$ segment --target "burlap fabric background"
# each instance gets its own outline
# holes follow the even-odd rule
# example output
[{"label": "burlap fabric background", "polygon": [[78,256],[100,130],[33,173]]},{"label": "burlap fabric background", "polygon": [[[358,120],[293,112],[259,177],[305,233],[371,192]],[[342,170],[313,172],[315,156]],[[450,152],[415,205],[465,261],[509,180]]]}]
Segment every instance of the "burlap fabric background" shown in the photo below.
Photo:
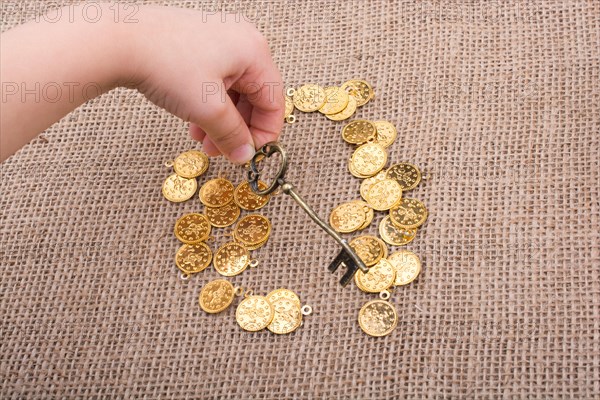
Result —
[{"label": "burlap fabric background", "polygon": [[[234,321],[235,306],[216,316],[200,312],[196,299],[203,284],[219,276],[212,268],[183,283],[172,261],[179,244],[172,234],[173,221],[185,212],[203,210],[197,200],[172,205],[161,197],[160,186],[169,172],[162,164],[182,151],[198,146],[187,137],[185,125],[130,90],[116,90],[79,108],[1,166],[1,316],[0,393],[5,398],[34,397],[261,398],[590,398],[600,396],[600,256],[599,252],[600,106],[600,5],[592,0],[547,2],[372,2],[360,1],[223,3],[172,2],[168,4],[210,10],[222,7],[253,19],[268,38],[287,85],[307,83],[336,84],[357,76],[372,82],[378,96],[355,117],[392,120],[401,134],[389,152],[391,161],[412,160],[430,176],[413,194],[427,204],[431,217],[409,247],[421,256],[425,267],[418,281],[396,290],[392,298],[401,319],[396,330],[385,339],[366,336],[355,321],[361,305],[373,298],[352,286],[343,290],[325,268],[339,248],[286,197],[278,196],[264,210],[275,226],[269,244],[256,253],[263,265],[230,280],[264,294],[281,286],[293,289],[316,311],[297,332],[286,336],[243,332]],[[282,137],[291,154],[290,180],[323,217],[341,201],[358,198],[359,182],[345,170],[352,149],[340,139],[340,126],[318,114],[297,114],[299,122],[285,128]],[[7,29],[45,9],[36,2],[3,3],[2,28]],[[217,159],[202,180],[224,173],[238,183],[243,171]],[[375,235],[381,213],[367,231]],[[220,232],[216,243],[226,241]]]}]

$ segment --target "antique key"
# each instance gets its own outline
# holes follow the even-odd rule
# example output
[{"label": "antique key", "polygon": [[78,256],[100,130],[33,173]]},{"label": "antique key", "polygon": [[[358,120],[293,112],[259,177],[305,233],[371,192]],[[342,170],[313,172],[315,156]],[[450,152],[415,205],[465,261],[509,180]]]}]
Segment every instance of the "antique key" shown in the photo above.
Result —
[{"label": "antique key", "polygon": [[[328,267],[329,271],[333,273],[342,265],[347,269],[340,281],[341,286],[346,286],[359,268],[367,274],[368,269],[364,263],[349,245],[347,241],[340,236],[329,224],[323,221],[295,190],[294,186],[290,183],[285,181],[284,177],[286,172],[288,163],[286,153],[283,147],[277,142],[271,142],[266,144],[257,151],[250,162],[250,168],[248,172],[248,181],[251,188],[257,195],[267,195],[273,192],[280,187],[284,193],[292,197],[300,206],[316,223],[339,243],[342,247],[340,252]],[[273,181],[266,189],[260,190],[258,183],[260,176],[260,171],[258,167],[258,162],[264,158],[267,158],[278,152],[281,157],[281,163],[278,172]]]}]

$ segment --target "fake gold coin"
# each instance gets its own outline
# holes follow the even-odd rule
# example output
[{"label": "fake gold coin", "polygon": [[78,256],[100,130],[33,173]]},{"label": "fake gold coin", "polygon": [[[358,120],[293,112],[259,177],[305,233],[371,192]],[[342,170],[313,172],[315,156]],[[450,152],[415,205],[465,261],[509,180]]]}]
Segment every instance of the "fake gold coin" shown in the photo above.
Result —
[{"label": "fake gold coin", "polygon": [[386,243],[382,240],[378,238],[375,239],[379,242],[379,243],[382,249],[383,254],[383,258],[387,258],[388,256],[388,251]]},{"label": "fake gold coin", "polygon": [[419,169],[415,165],[408,163],[400,163],[391,166],[387,171],[387,177],[390,179],[396,180],[400,185],[404,191],[414,189],[418,185],[421,180],[421,173]]},{"label": "fake gold coin", "polygon": [[215,252],[213,264],[218,273],[224,276],[234,276],[239,274],[245,270],[251,261],[249,251],[240,243],[234,242],[230,242],[223,245]]},{"label": "fake gold coin", "polygon": [[371,336],[378,337],[384,336],[389,334],[396,328],[398,321],[397,313],[393,305],[387,301],[381,300],[374,300],[366,303],[359,312],[358,321],[361,328],[365,333]]},{"label": "fake gold coin", "polygon": [[220,207],[224,206],[232,201],[234,196],[234,187],[232,183],[226,179],[221,178],[217,178],[208,181],[201,187],[199,195],[201,203],[209,207]]},{"label": "fake gold coin", "polygon": [[212,226],[221,228],[226,227],[231,225],[237,220],[241,213],[240,209],[236,203],[231,202],[221,207],[205,207],[205,211],[206,217]]},{"label": "fake gold coin", "polygon": [[401,200],[402,196],[402,190],[400,186],[396,181],[389,179],[384,179],[384,180],[374,183],[370,188],[367,194],[366,199],[369,205],[374,209],[380,211],[386,211],[398,204]]},{"label": "fake gold coin", "polygon": [[389,288],[394,284],[395,278],[395,270],[391,263],[389,263],[386,259],[382,258],[374,266],[370,267],[367,273],[358,270],[355,275],[355,282],[360,289],[369,293],[379,293]]},{"label": "fake gold coin", "polygon": [[232,284],[226,280],[222,279],[218,279],[207,283],[202,289],[199,296],[199,305],[201,309],[208,313],[218,313],[224,310],[230,306],[234,299],[235,294],[235,290]]},{"label": "fake gold coin", "polygon": [[353,170],[357,173],[364,176],[373,176],[384,168],[387,161],[387,152],[381,145],[374,143],[368,143],[357,148],[353,154],[350,162],[351,162]]},{"label": "fake gold coin", "polygon": [[258,331],[265,328],[270,324],[274,317],[274,312],[273,308],[266,298],[262,296],[247,296],[238,306],[236,312],[236,320],[242,329],[249,331]]},{"label": "fake gold coin", "polygon": [[389,147],[395,140],[397,136],[397,131],[394,125],[387,121],[375,121],[374,124],[376,126],[377,132],[376,138],[376,142],[381,145],[385,148]]},{"label": "fake gold coin", "polygon": [[386,259],[394,266],[396,273],[396,277],[394,283],[395,286],[404,285],[411,283],[417,278],[421,270],[421,262],[418,256],[414,252],[407,250],[401,250],[393,253]]},{"label": "fake gold coin", "polygon": [[349,100],[350,95],[344,90],[339,87],[335,87],[327,87],[324,89],[326,97],[325,103],[319,108],[319,112],[326,114],[336,114],[343,111],[347,107]]},{"label": "fake gold coin", "polygon": [[359,200],[354,202],[359,202],[362,206],[363,204],[363,209],[367,209],[366,214],[365,221],[358,230],[362,230],[366,228],[370,225],[373,220],[374,216],[374,210],[365,202]]},{"label": "fake gold coin", "polygon": [[180,154],[173,162],[173,167],[176,174],[185,178],[195,178],[205,173],[209,166],[209,159],[203,152],[196,150],[191,150]]},{"label": "fake gold coin", "polygon": [[196,179],[183,178],[176,174],[171,174],[164,182],[162,188],[163,197],[172,202],[183,202],[193,197],[197,189],[197,183]]},{"label": "fake gold coin", "polygon": [[410,198],[403,198],[399,204],[390,209],[390,220],[397,228],[406,229],[416,228],[422,225],[427,220],[428,212],[423,203],[416,199]]},{"label": "fake gold coin", "polygon": [[[247,210],[257,210],[261,208],[267,204],[270,198],[270,195],[262,196],[254,193],[247,181],[243,181],[235,190],[234,195],[234,200],[237,205],[241,208]],[[263,190],[267,188],[267,185],[263,182],[259,180],[258,184],[259,190]]]},{"label": "fake gold coin", "polygon": [[363,120],[354,120],[349,123],[343,127],[342,132],[342,138],[347,142],[351,144],[362,144],[367,142],[375,138],[377,133],[376,127],[371,121]]},{"label": "fake gold coin", "polygon": [[354,176],[361,179],[365,179],[371,177],[367,175],[363,175],[357,172],[354,168],[352,162],[352,160],[349,160],[348,167],[349,172]]},{"label": "fake gold coin", "polygon": [[272,321],[267,327],[268,330],[276,334],[287,334],[292,332],[300,326],[302,322],[301,306],[294,301],[287,298],[280,298],[275,301],[270,301],[274,311],[274,316]]},{"label": "fake gold coin", "polygon": [[334,114],[326,114],[326,117],[331,120],[336,121],[340,121],[345,120],[351,117],[355,112],[357,108],[357,104],[356,99],[352,96],[350,96],[349,99],[348,104],[345,109],[338,113]]},{"label": "fake gold coin", "polygon": [[203,214],[195,213],[192,213],[181,216],[176,222],[174,229],[175,236],[182,242],[188,244],[195,244],[204,241],[209,237],[211,230],[211,225],[208,220]]},{"label": "fake gold coin", "polygon": [[326,96],[324,89],[318,85],[314,84],[306,84],[296,90],[293,96],[294,107],[303,112],[311,112],[316,111],[325,104]]},{"label": "fake gold coin", "polygon": [[203,271],[205,269],[209,266],[212,259],[212,253],[209,247],[204,243],[201,242],[196,244],[183,244],[176,253],[175,262],[178,268],[185,274],[191,274]]},{"label": "fake gold coin", "polygon": [[235,237],[246,246],[252,246],[257,245],[267,240],[271,231],[271,225],[269,220],[265,217],[259,214],[251,214],[240,219],[236,225],[234,232]]},{"label": "fake gold coin", "polygon": [[272,304],[277,301],[281,299],[286,299],[290,300],[298,305],[299,308],[301,304],[300,300],[296,293],[288,289],[282,288],[271,291],[266,297],[268,301]]},{"label": "fake gold coin", "polygon": [[371,236],[365,235],[354,238],[348,243],[365,264],[368,267],[372,266],[376,264],[382,259],[384,255],[383,250],[377,238]]},{"label": "fake gold coin", "polygon": [[374,184],[385,179],[386,179],[386,173],[385,171],[381,171],[375,175],[371,177],[369,177],[363,180],[360,186],[360,193],[362,198],[366,200],[367,200],[367,195],[368,191],[372,186]]},{"label": "fake gold coin", "polygon": [[286,95],[285,98],[285,106],[284,119],[285,119],[290,116],[293,112],[294,110],[294,106],[293,99],[289,96]]},{"label": "fake gold coin", "polygon": [[393,225],[390,219],[390,216],[386,216],[379,224],[379,232],[382,239],[387,243],[391,245],[398,246],[405,245],[410,242],[415,238],[418,229],[400,229]]},{"label": "fake gold coin", "polygon": [[374,92],[372,88],[366,81],[362,80],[353,79],[346,82],[342,85],[342,89],[346,90],[350,95],[356,99],[358,107],[365,104],[374,97]]},{"label": "fake gold coin", "polygon": [[365,206],[358,202],[349,202],[338,205],[331,213],[329,220],[331,227],[338,232],[347,233],[355,231],[361,228],[366,221],[368,206]]}]

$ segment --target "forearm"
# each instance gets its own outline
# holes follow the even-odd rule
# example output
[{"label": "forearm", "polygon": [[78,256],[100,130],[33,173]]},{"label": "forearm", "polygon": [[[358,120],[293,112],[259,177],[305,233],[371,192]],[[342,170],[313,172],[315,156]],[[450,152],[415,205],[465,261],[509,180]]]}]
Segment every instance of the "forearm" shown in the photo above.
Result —
[{"label": "forearm", "polygon": [[[126,35],[123,25],[111,18],[111,10],[102,5],[102,17],[94,23],[81,17],[81,8],[62,9],[64,17],[55,22],[33,21],[1,34],[0,71],[2,96],[0,110],[0,161],[4,160],[42,131],[84,102],[125,82],[129,73],[127,56],[129,52],[127,41],[122,36]],[[69,12],[75,17],[69,18]]]}]

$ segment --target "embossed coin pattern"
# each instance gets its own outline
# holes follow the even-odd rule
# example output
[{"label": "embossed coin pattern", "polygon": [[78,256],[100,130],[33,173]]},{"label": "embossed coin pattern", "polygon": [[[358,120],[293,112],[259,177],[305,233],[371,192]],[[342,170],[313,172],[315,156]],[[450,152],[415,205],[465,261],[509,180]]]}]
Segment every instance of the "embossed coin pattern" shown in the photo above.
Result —
[{"label": "embossed coin pattern", "polygon": [[367,193],[366,199],[369,205],[374,209],[380,211],[386,211],[397,205],[402,200],[402,189],[396,181],[389,179],[385,179],[373,184],[369,189]]},{"label": "embossed coin pattern", "polygon": [[242,217],[238,222],[234,230],[235,238],[242,242],[244,245],[251,246],[257,245],[267,240],[271,230],[271,225],[269,220],[264,216],[257,214],[253,214]]},{"label": "embossed coin pattern", "polygon": [[427,220],[428,213],[423,203],[416,199],[410,198],[403,198],[398,205],[390,209],[390,220],[397,228],[406,229],[416,228],[422,225]]},{"label": "embossed coin pattern", "polygon": [[405,245],[412,241],[415,237],[418,229],[402,229],[397,227],[393,225],[390,219],[389,215],[382,219],[379,226],[379,232],[382,239],[387,243],[391,245],[400,246]]},{"label": "embossed coin pattern", "polygon": [[373,176],[384,168],[387,161],[387,152],[381,145],[374,143],[367,143],[356,149],[351,158],[352,168],[359,174],[365,176]]},{"label": "embossed coin pattern", "polygon": [[[268,202],[270,198],[270,195],[262,196],[257,194],[253,192],[248,182],[244,181],[239,185],[236,188],[234,192],[234,200],[237,205],[241,208],[245,210],[257,210],[265,206]],[[264,182],[260,181],[258,183],[259,190],[263,190],[267,188],[267,186]]]},{"label": "embossed coin pattern", "polygon": [[374,92],[371,86],[367,82],[363,80],[354,79],[346,82],[341,85],[342,89],[347,90],[349,94],[353,96],[356,100],[359,107],[365,104],[374,97]]},{"label": "embossed coin pattern", "polygon": [[367,195],[368,191],[372,186],[374,184],[385,179],[386,179],[386,172],[384,171],[380,171],[380,172],[373,176],[365,179],[361,182],[360,189],[360,193],[362,198],[366,200],[367,200]]},{"label": "embossed coin pattern", "polygon": [[174,229],[175,236],[182,242],[188,244],[195,244],[204,241],[209,237],[211,230],[211,225],[205,215],[196,213],[191,213],[184,215],[177,220]]},{"label": "embossed coin pattern", "polygon": [[262,296],[247,296],[238,306],[236,312],[236,320],[242,329],[249,331],[258,331],[267,327],[272,321],[274,317],[274,311],[272,306],[266,298]]},{"label": "embossed coin pattern", "polygon": [[235,290],[232,284],[226,280],[222,279],[218,279],[207,283],[202,289],[199,296],[199,304],[202,310],[208,313],[218,313],[230,306],[233,301],[235,294]]},{"label": "embossed coin pattern", "polygon": [[201,202],[208,207],[220,207],[224,206],[232,201],[234,197],[234,186],[229,180],[221,178],[216,178],[206,182],[201,188],[199,195]]},{"label": "embossed coin pattern", "polygon": [[178,268],[185,274],[191,274],[203,271],[205,269],[209,266],[212,259],[212,253],[210,249],[206,244],[201,242],[196,244],[185,244],[176,252],[175,262]]},{"label": "embossed coin pattern", "polygon": [[287,334],[292,332],[300,326],[302,322],[302,316],[300,306],[293,300],[283,297],[276,300],[272,300],[270,301],[274,311],[274,315],[273,319],[267,327],[268,330],[276,334]]},{"label": "embossed coin pattern", "polygon": [[342,132],[342,136],[345,141],[351,144],[362,144],[367,142],[370,140],[375,139],[377,132],[375,124],[370,121],[364,120],[354,120],[349,123],[343,127]]},{"label": "embossed coin pattern", "polygon": [[361,228],[366,221],[366,215],[368,207],[364,206],[358,202],[350,202],[348,203],[344,203],[336,207],[330,214],[330,224],[334,230],[344,233],[347,233],[355,231]]},{"label": "embossed coin pattern", "polygon": [[223,245],[215,252],[213,264],[218,273],[224,276],[234,276],[239,274],[245,270],[251,261],[249,251],[241,243],[235,242],[230,242]]},{"label": "embossed coin pattern", "polygon": [[173,174],[166,178],[163,184],[162,189],[163,196],[168,200],[172,202],[183,202],[193,197],[197,189],[197,181],[194,179],[190,179],[181,177],[176,174]]},{"label": "embossed coin pattern", "polygon": [[339,87],[331,86],[324,89],[326,95],[326,99],[324,104],[320,107],[318,111],[324,114],[336,114],[343,111],[347,107],[349,100],[350,95],[344,90]]},{"label": "embossed coin pattern", "polygon": [[205,173],[209,166],[209,159],[203,152],[196,150],[190,150],[180,154],[173,162],[173,168],[176,174],[184,178],[195,178]]},{"label": "embossed coin pattern", "polygon": [[364,235],[366,236],[360,236],[353,239],[348,243],[365,264],[368,267],[372,266],[376,264],[383,258],[384,254],[383,249],[377,238],[372,236]]},{"label": "embossed coin pattern", "polygon": [[390,167],[387,172],[387,177],[394,180],[398,182],[402,188],[402,190],[407,191],[413,189],[418,185],[421,180],[421,173],[419,169],[415,165],[408,163],[398,163]]},{"label": "embossed coin pattern", "polygon": [[212,226],[220,228],[229,226],[233,224],[239,217],[241,212],[239,207],[235,202],[231,202],[221,207],[205,207],[205,213],[206,217]]},{"label": "embossed coin pattern", "polygon": [[331,120],[336,121],[340,121],[345,120],[351,117],[355,112],[357,108],[357,103],[355,98],[351,96],[349,98],[348,104],[345,109],[338,113],[334,114],[327,114],[326,117]]},{"label": "embossed coin pattern", "polygon": [[394,125],[387,121],[376,121],[372,123],[374,123],[377,129],[376,142],[386,148],[390,146],[395,140],[397,136],[397,131]]},{"label": "embossed coin pattern", "polygon": [[393,331],[397,325],[398,319],[394,306],[387,301],[381,300],[374,300],[366,303],[359,312],[358,321],[360,326],[366,334],[373,336],[378,337],[387,335]]},{"label": "embossed coin pattern", "polygon": [[409,284],[417,278],[421,270],[421,262],[418,256],[414,252],[407,250],[401,250],[393,253],[386,259],[394,266],[396,273],[394,284],[396,286]]},{"label": "embossed coin pattern", "polygon": [[382,258],[378,263],[371,267],[367,273],[358,270],[355,275],[355,282],[360,289],[366,292],[373,293],[379,293],[389,288],[394,284],[395,278],[395,269],[387,260]]},{"label": "embossed coin pattern", "polygon": [[306,84],[296,90],[293,96],[294,107],[303,112],[311,112],[316,111],[324,105],[326,98],[326,94],[323,88],[315,84]]}]

